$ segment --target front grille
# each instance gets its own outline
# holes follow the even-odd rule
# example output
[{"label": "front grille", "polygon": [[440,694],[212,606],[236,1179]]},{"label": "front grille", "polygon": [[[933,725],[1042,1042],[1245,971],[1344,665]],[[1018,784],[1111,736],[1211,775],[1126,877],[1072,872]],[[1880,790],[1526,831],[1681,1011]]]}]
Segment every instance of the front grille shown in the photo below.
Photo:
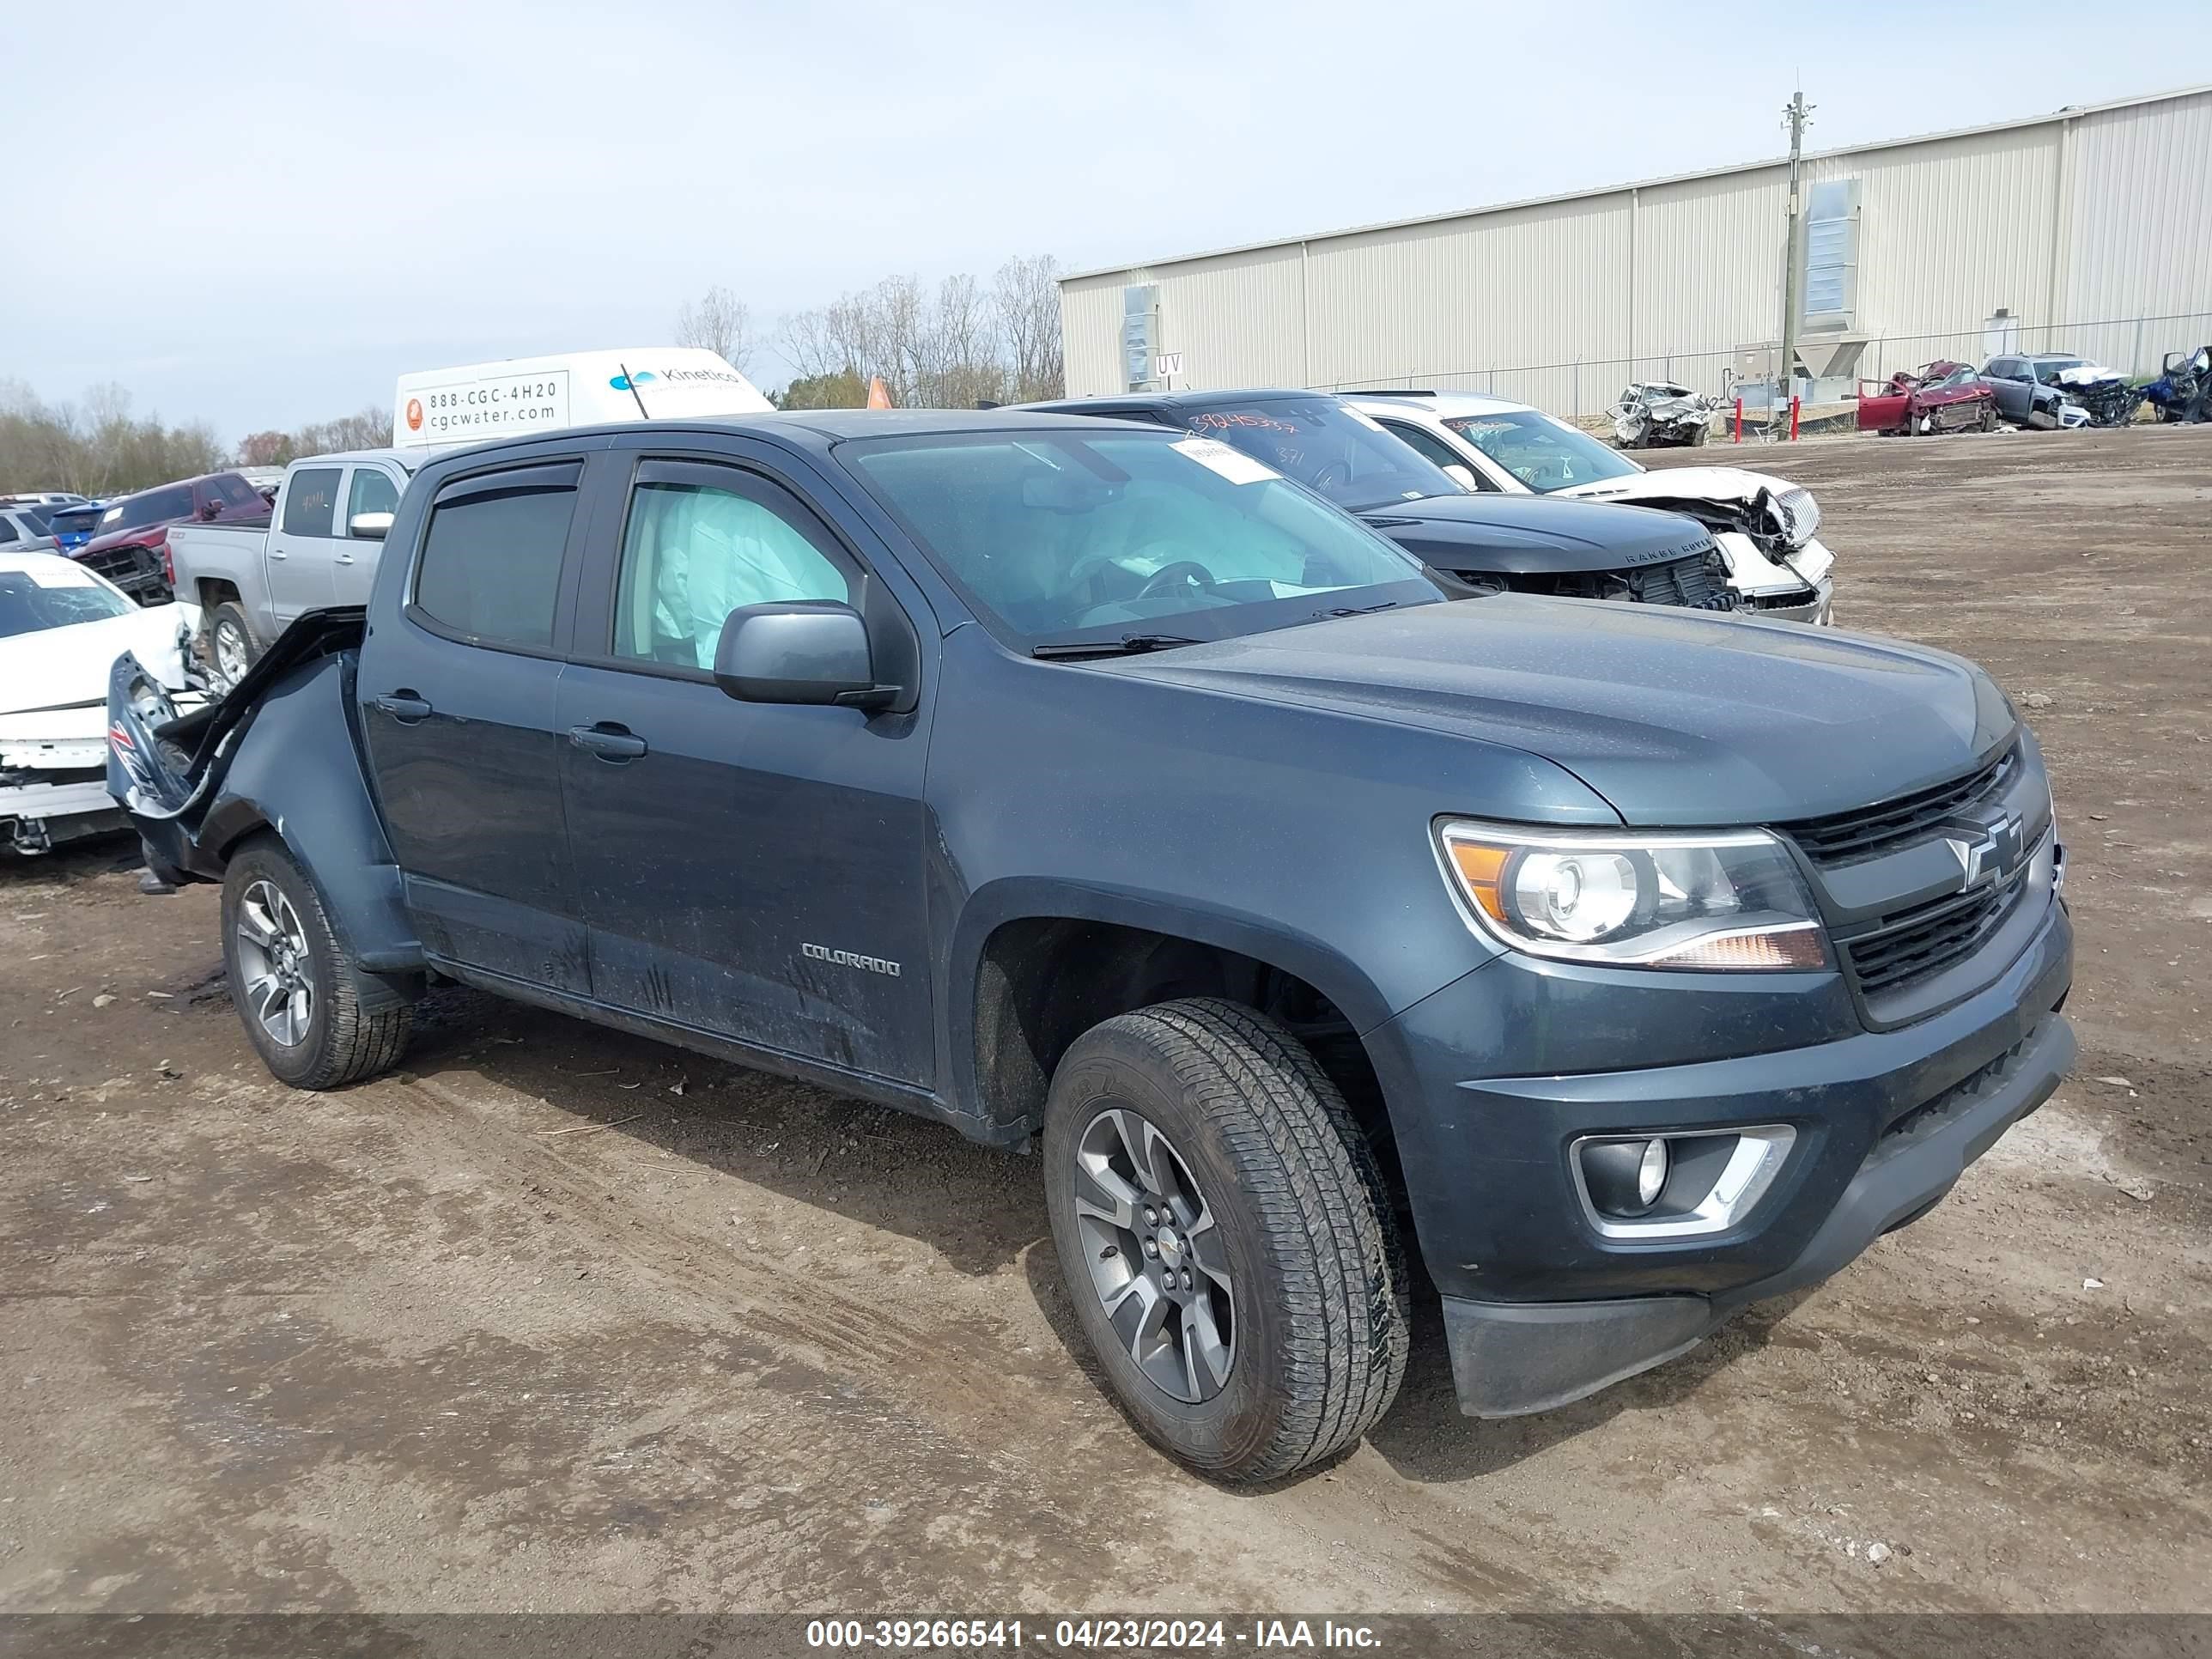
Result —
[{"label": "front grille", "polygon": [[167,581],[157,553],[144,547],[118,547],[78,556],[78,562],[111,581],[144,605],[149,596],[160,597],[168,592]]},{"label": "front grille", "polygon": [[1870,855],[1924,837],[1951,818],[2005,788],[2020,761],[2017,748],[2008,750],[1960,778],[1871,805],[1781,826],[1810,857],[1819,863],[1838,863]]},{"label": "front grille", "polygon": [[102,576],[120,585],[131,578],[148,574],[153,569],[152,556],[147,550],[135,547],[120,547],[105,550],[86,556],[79,562]]},{"label": "front grille", "polygon": [[1717,561],[1705,555],[1697,555],[1659,565],[1631,571],[1625,575],[1630,598],[1638,602],[1679,605],[1705,610],[1734,610],[1735,594],[1727,586],[1724,575],[1714,567]]},{"label": "front grille", "polygon": [[2021,896],[2031,865],[2026,860],[2011,877],[1996,885],[1936,901],[1890,920],[1880,931],[1848,940],[1842,947],[1863,994],[1870,997],[1897,989],[1938,972],[1972,954],[2007,917]]},{"label": "front grille", "polygon": [[[1512,591],[1554,596],[1665,605],[1711,611],[1733,611],[1737,599],[1727,584],[1725,569],[1717,549],[1710,549],[1662,563],[1618,571],[1574,572],[1554,574],[1516,574],[1501,579]],[[1497,575],[1474,571],[1455,571],[1461,580],[1479,589],[1496,590],[1502,581]]]}]

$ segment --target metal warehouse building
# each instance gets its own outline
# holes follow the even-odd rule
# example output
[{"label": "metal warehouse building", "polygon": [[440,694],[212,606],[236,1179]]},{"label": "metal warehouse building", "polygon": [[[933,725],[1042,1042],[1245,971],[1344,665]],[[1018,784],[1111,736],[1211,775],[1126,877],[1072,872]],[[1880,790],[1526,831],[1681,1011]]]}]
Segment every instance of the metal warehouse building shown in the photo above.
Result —
[{"label": "metal warehouse building", "polygon": [[[1673,380],[1717,394],[1777,375],[1786,240],[1787,161],[1772,161],[1076,274],[1061,283],[1067,386],[1073,395],[1159,386],[1164,367],[1173,387],[1422,386],[1493,392],[1574,416],[1598,412],[1631,380]],[[2163,353],[2212,339],[2212,86],[1971,129],[1806,155],[1800,367],[1816,396],[1941,357],[1978,362],[2000,350],[2068,349],[2136,374],[2155,373]]]}]

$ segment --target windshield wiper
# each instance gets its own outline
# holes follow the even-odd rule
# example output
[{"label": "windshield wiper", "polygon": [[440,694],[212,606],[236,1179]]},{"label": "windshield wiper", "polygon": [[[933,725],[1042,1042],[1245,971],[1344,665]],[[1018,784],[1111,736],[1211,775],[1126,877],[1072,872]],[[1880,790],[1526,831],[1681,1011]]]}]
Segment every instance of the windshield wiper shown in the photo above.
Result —
[{"label": "windshield wiper", "polygon": [[1137,653],[1205,642],[1191,637],[1162,634],[1130,634],[1115,640],[1048,641],[1032,647],[1030,653],[1034,658],[1049,660]]},{"label": "windshield wiper", "polygon": [[1397,606],[1399,601],[1385,601],[1364,607],[1338,607],[1312,613],[1312,619],[1340,618],[1370,613]]}]

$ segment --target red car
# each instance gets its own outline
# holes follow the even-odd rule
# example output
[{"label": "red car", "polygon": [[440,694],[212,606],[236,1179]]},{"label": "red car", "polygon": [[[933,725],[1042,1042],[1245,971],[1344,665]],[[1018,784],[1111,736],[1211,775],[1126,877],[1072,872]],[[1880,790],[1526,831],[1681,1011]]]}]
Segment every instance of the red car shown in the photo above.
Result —
[{"label": "red car", "polygon": [[173,572],[167,544],[167,531],[173,525],[187,522],[243,522],[268,519],[270,505],[240,472],[226,471],[161,486],[116,500],[100,512],[93,538],[70,554],[143,605],[163,603],[173,597]]},{"label": "red car", "polygon": [[1968,429],[1994,431],[1999,421],[1996,392],[1972,366],[1939,360],[1916,372],[1899,371],[1886,383],[1860,382],[1856,424],[1860,430],[1891,434],[1927,434]]}]

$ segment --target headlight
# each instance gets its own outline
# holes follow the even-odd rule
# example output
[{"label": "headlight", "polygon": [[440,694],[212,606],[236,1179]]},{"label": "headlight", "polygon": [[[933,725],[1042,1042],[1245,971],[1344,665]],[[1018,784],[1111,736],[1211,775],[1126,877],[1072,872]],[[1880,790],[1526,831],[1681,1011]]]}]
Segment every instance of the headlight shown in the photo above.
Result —
[{"label": "headlight", "polygon": [[1823,969],[1830,963],[1825,938],[1812,898],[1786,848],[1766,832],[1608,835],[1535,831],[1468,820],[1445,819],[1436,826],[1443,868],[1477,924],[1499,943],[1533,955],[1561,960],[1649,968],[1708,970],[1802,970]]},{"label": "headlight", "polygon": [[1787,545],[1794,548],[1803,544],[1816,533],[1820,521],[1820,509],[1811,492],[1802,488],[1790,488],[1772,499],[1772,509],[1780,535]]}]

